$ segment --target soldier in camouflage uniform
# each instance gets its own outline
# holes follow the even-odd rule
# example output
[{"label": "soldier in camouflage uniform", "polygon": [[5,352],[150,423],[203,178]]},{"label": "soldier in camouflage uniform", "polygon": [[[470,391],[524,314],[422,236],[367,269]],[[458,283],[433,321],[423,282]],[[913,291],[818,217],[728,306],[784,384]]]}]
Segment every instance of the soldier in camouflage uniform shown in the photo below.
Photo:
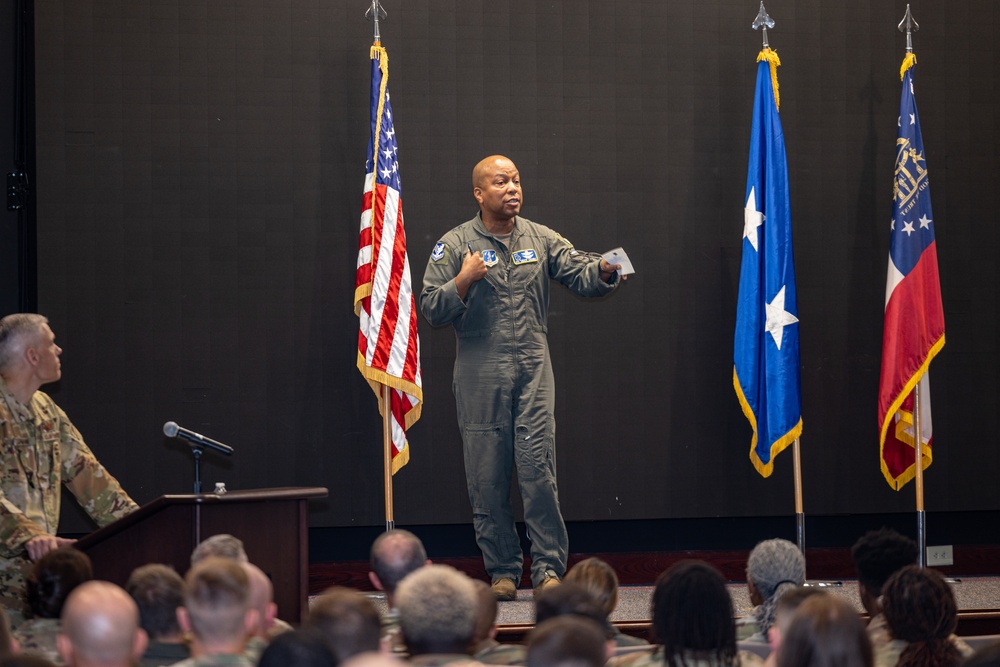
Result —
[{"label": "soldier in camouflage uniform", "polygon": [[139,508],[97,460],[67,416],[48,395],[38,390],[42,385],[56,381],[62,376],[59,356],[62,352],[44,316],[15,313],[0,320],[0,470],[0,602],[15,615],[24,610],[25,581],[32,562],[54,548],[72,542],[56,536],[60,511],[60,483],[66,486],[97,525],[104,526]]}]

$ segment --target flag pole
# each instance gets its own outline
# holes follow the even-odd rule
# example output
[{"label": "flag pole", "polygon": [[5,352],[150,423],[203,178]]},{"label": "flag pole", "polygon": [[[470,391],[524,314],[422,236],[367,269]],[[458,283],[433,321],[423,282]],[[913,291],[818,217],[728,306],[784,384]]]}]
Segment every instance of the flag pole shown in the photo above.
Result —
[{"label": "flag pole", "polygon": [[[795,438],[793,442],[793,477],[796,524],[796,539],[798,547],[803,554],[805,554],[805,520],[803,502],[800,445],[800,438]],[[762,36],[762,49],[770,51],[767,29],[775,27],[775,22],[767,13],[764,4],[761,0],[758,13],[751,26],[755,30],[761,30]],[[776,100],[777,102],[777,89],[775,89]]]},{"label": "flag pole", "polygon": [[800,446],[800,438],[795,438],[793,445],[793,472],[796,520],[796,534],[797,544],[801,552],[805,555],[805,521],[803,501]]},{"label": "flag pole", "polygon": [[392,460],[393,450],[392,446],[391,405],[391,396],[392,388],[386,384],[382,386],[383,444],[383,457],[385,501],[386,532],[394,529],[393,495],[392,476]]},{"label": "flag pole", "polygon": [[[914,461],[915,469],[915,493],[917,521],[918,563],[920,567],[926,567],[926,516],[924,502],[922,436],[920,394],[920,380],[913,388],[914,405],[913,416],[915,457]],[[912,15],[909,4],[907,4],[904,16],[897,28],[906,34],[906,49],[907,57],[911,57],[913,53],[912,34],[913,30],[919,30],[919,26]]]},{"label": "flag pole", "polygon": [[917,539],[919,551],[918,563],[919,567],[926,567],[926,517],[924,503],[923,464],[920,395],[920,381],[914,386],[914,422],[913,426],[915,435],[915,487],[917,522]]},{"label": "flag pole", "polygon": [[[391,388],[388,384],[383,384],[381,397],[383,422],[383,462],[386,532],[394,529],[393,489],[392,482],[392,464],[393,452],[391,419],[392,415]],[[386,18],[387,14],[378,0],[372,0],[365,16],[373,22],[373,41],[375,46],[380,46],[380,31],[379,20]]]}]

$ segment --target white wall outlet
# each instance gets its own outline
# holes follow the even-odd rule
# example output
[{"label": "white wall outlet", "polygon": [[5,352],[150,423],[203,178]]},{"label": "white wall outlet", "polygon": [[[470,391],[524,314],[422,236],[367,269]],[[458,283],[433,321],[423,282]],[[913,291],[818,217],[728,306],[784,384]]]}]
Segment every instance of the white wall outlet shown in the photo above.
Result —
[{"label": "white wall outlet", "polygon": [[944,545],[940,546],[928,546],[926,554],[926,563],[929,567],[953,565],[954,561],[953,556],[953,549],[952,545]]}]

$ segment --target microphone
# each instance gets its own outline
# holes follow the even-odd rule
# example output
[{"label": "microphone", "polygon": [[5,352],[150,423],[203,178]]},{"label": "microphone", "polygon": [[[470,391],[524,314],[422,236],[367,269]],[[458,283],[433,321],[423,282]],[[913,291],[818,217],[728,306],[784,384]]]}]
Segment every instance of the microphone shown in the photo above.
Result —
[{"label": "microphone", "polygon": [[175,421],[167,421],[163,427],[163,431],[166,436],[173,438],[183,438],[198,447],[207,447],[227,455],[231,455],[235,452],[233,448],[222,443],[180,426]]}]

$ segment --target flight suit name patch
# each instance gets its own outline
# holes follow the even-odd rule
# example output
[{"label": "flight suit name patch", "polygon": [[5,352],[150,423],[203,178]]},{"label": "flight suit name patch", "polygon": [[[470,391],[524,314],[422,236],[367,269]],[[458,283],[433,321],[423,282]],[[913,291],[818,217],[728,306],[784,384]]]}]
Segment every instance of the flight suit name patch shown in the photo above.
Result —
[{"label": "flight suit name patch", "polygon": [[534,263],[538,261],[537,255],[534,249],[525,249],[512,253],[512,260],[515,265]]}]

